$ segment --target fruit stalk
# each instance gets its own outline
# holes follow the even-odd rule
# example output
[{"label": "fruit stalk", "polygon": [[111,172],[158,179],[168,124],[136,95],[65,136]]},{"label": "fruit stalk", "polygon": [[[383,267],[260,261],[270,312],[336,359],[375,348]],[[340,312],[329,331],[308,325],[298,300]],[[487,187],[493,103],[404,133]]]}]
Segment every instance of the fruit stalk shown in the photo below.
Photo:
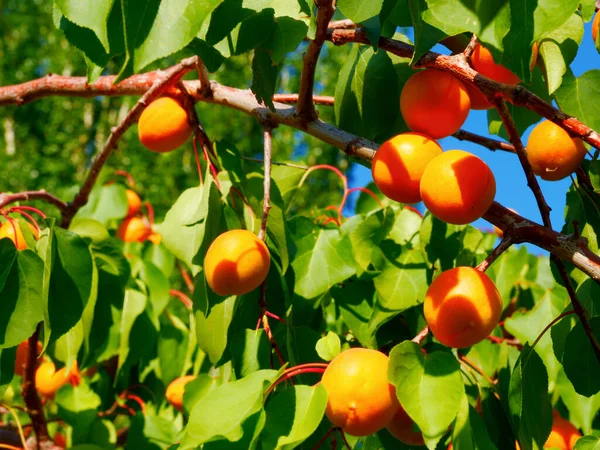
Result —
[{"label": "fruit stalk", "polygon": [[507,234],[486,258],[475,268],[481,272],[485,272],[489,267],[498,257],[512,246],[513,242],[512,238]]}]

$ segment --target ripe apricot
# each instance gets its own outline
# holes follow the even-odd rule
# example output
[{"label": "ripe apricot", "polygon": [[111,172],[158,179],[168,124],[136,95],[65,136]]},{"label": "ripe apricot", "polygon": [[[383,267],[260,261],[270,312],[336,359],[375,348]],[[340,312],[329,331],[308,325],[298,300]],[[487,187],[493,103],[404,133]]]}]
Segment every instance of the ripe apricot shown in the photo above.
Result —
[{"label": "ripe apricot", "polygon": [[466,119],[470,108],[470,99],[466,88],[460,81],[450,74],[434,69],[426,69],[411,76],[402,89],[400,105],[402,115],[409,128],[413,131],[423,133],[435,139],[446,137],[457,131],[462,125]]},{"label": "ripe apricot", "polygon": [[424,302],[424,313],[428,326],[437,340],[448,347],[457,348],[465,348],[476,344],[487,337],[498,323],[502,312],[502,301],[498,290],[490,278],[484,273],[470,267],[458,267],[441,273],[431,284],[426,294]]},{"label": "ripe apricot", "polygon": [[188,114],[178,101],[169,97],[163,97],[156,100],[146,107],[139,118],[138,127],[138,133],[140,141],[145,147],[154,152],[163,153],[172,151],[183,145],[190,138],[192,131],[188,121]]},{"label": "ripe apricot", "polygon": [[468,83],[464,83],[468,93],[470,100],[472,110],[487,110],[493,107],[493,104],[489,102],[484,94],[474,85]]},{"label": "ripe apricot", "polygon": [[144,242],[152,232],[152,230],[149,225],[144,219],[137,217],[129,217],[124,220],[121,223],[117,231],[117,237],[125,242]]},{"label": "ripe apricot", "polygon": [[553,411],[553,423],[551,432],[543,448],[556,448],[562,450],[571,450],[574,448],[575,444],[582,435],[579,432],[570,422],[561,417],[557,411]]},{"label": "ripe apricot", "polygon": [[127,189],[126,193],[128,205],[127,217],[131,217],[138,213],[141,207],[141,200],[137,193],[132,190]]},{"label": "ripe apricot", "polygon": [[577,138],[573,138],[561,127],[550,121],[544,120],[533,129],[528,140],[527,151],[528,158],[534,173],[545,180],[554,181],[562,179],[568,176],[577,169],[583,160],[586,154],[586,149],[581,139]]},{"label": "ripe apricot", "polygon": [[402,406],[400,406],[391,421],[386,427],[389,432],[398,440],[408,445],[415,446],[424,446],[424,441],[423,436],[421,432],[415,429],[415,423],[406,412]]},{"label": "ripe apricot", "polygon": [[153,244],[158,245],[162,242],[162,235],[158,233],[154,232],[148,236],[148,240],[152,242]]},{"label": "ripe apricot", "polygon": [[78,384],[81,376],[76,361],[68,372],[65,366],[57,371],[54,363],[48,361],[42,363],[37,369],[35,377],[35,382],[36,388],[41,395],[52,399],[59,388],[68,383],[76,385]]},{"label": "ripe apricot", "polygon": [[9,238],[15,245],[18,250],[23,250],[27,248],[27,244],[24,237],[23,233],[19,225],[17,220],[13,219],[12,221],[6,221],[0,228],[0,239],[5,238]]},{"label": "ripe apricot", "polygon": [[600,12],[597,12],[593,22],[592,25],[592,35],[593,41],[595,44],[597,40],[600,27]]},{"label": "ripe apricot", "polygon": [[376,432],[386,426],[393,418],[399,406],[394,386],[390,384],[387,377],[389,358],[384,354],[375,350],[360,348],[354,348],[342,352],[332,360],[323,374],[322,383],[328,394],[328,402],[326,410],[326,414],[333,425],[341,427],[344,432],[354,436],[365,436]]},{"label": "ripe apricot", "polygon": [[511,71],[500,64],[496,64],[490,51],[479,43],[475,48],[471,57],[471,62],[474,69],[482,75],[495,81],[510,84],[519,84],[521,80]]},{"label": "ripe apricot", "polygon": [[398,135],[383,143],[375,154],[372,164],[372,174],[375,183],[384,195],[393,200],[403,203],[417,203],[421,201],[420,190],[420,182],[424,169],[434,157],[442,153],[442,150],[438,143],[424,134],[411,132]]},{"label": "ripe apricot", "polygon": [[176,379],[170,383],[166,390],[165,396],[168,402],[175,408],[180,411],[183,411],[183,397],[185,389],[186,384],[196,378],[195,376],[185,376]]},{"label": "ripe apricot", "polygon": [[204,260],[204,268],[208,284],[214,292],[221,296],[245,294],[255,289],[266,279],[270,266],[270,255],[266,244],[252,232],[245,230],[231,230],[220,235],[211,243]]},{"label": "ripe apricot", "polygon": [[[27,356],[29,348],[28,340],[25,340],[17,347],[15,364],[14,373],[19,376],[23,376],[25,367],[24,367],[27,360]],[[42,351],[42,345],[39,341],[37,344],[37,353],[38,357]],[[39,364],[39,360],[35,360]]]},{"label": "ripe apricot", "polygon": [[481,217],[491,205],[495,197],[496,187],[494,175],[486,163],[476,156],[467,152],[459,150],[451,150],[441,154],[433,159],[425,169],[421,180],[420,191],[424,204],[433,215],[448,223],[460,225],[469,223]]}]

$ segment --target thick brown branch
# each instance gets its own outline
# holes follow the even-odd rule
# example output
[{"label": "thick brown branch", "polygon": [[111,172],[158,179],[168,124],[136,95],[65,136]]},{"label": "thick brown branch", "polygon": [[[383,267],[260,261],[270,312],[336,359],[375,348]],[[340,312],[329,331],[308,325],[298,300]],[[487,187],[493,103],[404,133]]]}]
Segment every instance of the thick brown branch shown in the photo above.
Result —
[{"label": "thick brown branch", "polygon": [[10,204],[17,202],[33,200],[42,200],[58,208],[62,212],[67,206],[67,204],[58,198],[42,189],[37,191],[29,191],[12,194],[0,194],[0,209]]},{"label": "thick brown branch", "polygon": [[509,138],[515,149],[522,167],[526,175],[528,186],[534,194],[539,209],[541,214],[544,226],[551,228],[550,213],[550,209],[542,193],[539,185],[527,156],[527,151],[523,145],[513,120],[507,107],[504,99],[500,98],[495,98],[494,103],[498,112],[507,131]]},{"label": "thick brown branch", "polygon": [[31,420],[32,427],[36,437],[36,445],[39,449],[39,444],[49,440],[49,436],[46,421],[42,404],[35,385],[35,376],[38,356],[37,353],[39,333],[41,327],[39,323],[37,329],[28,340],[28,348],[26,361],[24,367],[24,376],[22,388],[22,396],[26,406],[27,412]]},{"label": "thick brown branch", "polygon": [[[431,67],[451,73],[462,81],[476,85],[486,96],[493,97],[500,96],[515,105],[525,107],[548,119],[562,127],[572,135],[581,138],[596,148],[600,149],[600,135],[596,131],[582,123],[577,119],[568,115],[549,104],[533,93],[522,86],[500,83],[483,76],[469,66],[463,54],[451,56],[444,55],[434,52],[428,52],[417,62],[416,67]],[[363,30],[354,30],[336,29],[329,31],[328,38],[336,45],[341,45],[352,42],[357,43],[370,44]],[[414,47],[410,44],[383,37],[379,41],[379,47],[389,52],[402,57],[411,58],[414,52]]]},{"label": "thick brown branch", "polygon": [[197,64],[198,78],[200,85],[199,89],[205,97],[209,97],[212,93],[208,70],[200,58],[198,58]]},{"label": "thick brown branch", "polygon": [[263,162],[264,166],[264,190],[263,211],[260,229],[258,236],[261,240],[266,240],[266,233],[268,216],[271,205],[270,201],[271,183],[272,135],[272,129],[266,126],[265,125],[263,134],[264,136],[264,158]]},{"label": "thick brown branch", "polygon": [[67,228],[72,219],[79,209],[87,203],[90,193],[99,175],[102,168],[112,153],[117,147],[118,142],[121,137],[136,120],[147,105],[161,95],[163,91],[179,81],[183,75],[195,68],[197,63],[198,57],[192,57],[184,60],[165,71],[161,79],[156,81],[146,92],[117,127],[113,128],[111,133],[101,152],[96,157],[89,171],[86,179],[74,199],[63,211],[61,226]]},{"label": "thick brown branch", "polygon": [[336,0],[315,0],[317,8],[316,21],[316,31],[315,38],[310,43],[303,58],[303,64],[300,83],[299,97],[296,109],[297,116],[307,121],[315,120],[318,117],[312,101],[316,67],[319,56],[323,45],[327,37],[327,31],[328,25],[335,11],[336,5]]},{"label": "thick brown branch", "polygon": [[462,129],[451,135],[459,140],[464,141],[469,141],[478,144],[487,148],[493,151],[500,150],[512,153],[516,153],[515,149],[513,145],[502,141],[485,137]]}]

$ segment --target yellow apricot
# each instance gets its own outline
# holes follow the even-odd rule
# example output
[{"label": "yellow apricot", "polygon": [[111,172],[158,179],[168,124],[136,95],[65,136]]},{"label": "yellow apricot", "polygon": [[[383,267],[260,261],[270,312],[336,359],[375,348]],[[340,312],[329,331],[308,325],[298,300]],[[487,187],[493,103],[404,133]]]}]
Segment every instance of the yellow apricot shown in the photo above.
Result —
[{"label": "yellow apricot", "polygon": [[423,436],[421,432],[415,429],[415,423],[406,412],[402,406],[400,406],[390,423],[386,427],[390,434],[400,441],[408,445],[415,446],[424,446],[424,441]]},{"label": "yellow apricot", "polygon": [[245,230],[231,230],[220,235],[212,242],[205,256],[204,263],[204,268],[208,284],[214,292],[221,296],[245,294],[257,288],[266,279],[270,266],[270,255],[266,244],[252,232]]},{"label": "yellow apricot", "polygon": [[421,201],[420,188],[421,177],[425,168],[434,157],[442,153],[442,149],[436,141],[423,134],[411,132],[398,135],[383,143],[375,154],[372,164],[372,174],[375,183],[384,195],[393,200],[403,203],[417,203]]},{"label": "yellow apricot", "polygon": [[493,202],[496,191],[496,187],[494,175],[486,163],[476,156],[467,152],[459,150],[451,150],[441,154],[433,159],[426,168],[421,179],[420,190],[421,196],[426,207],[436,217],[448,223],[460,225],[472,222],[481,217],[489,208]]},{"label": "yellow apricot", "polygon": [[321,382],[328,393],[327,416],[334,426],[338,426],[345,432],[354,436],[365,436],[376,432],[386,426],[394,416],[399,406],[394,386],[390,384],[387,377],[389,358],[384,354],[375,350],[360,348],[352,348],[341,353],[331,361],[324,373]]},{"label": "yellow apricot", "polygon": [[11,221],[6,221],[0,228],[0,239],[5,238],[9,238],[15,245],[18,250],[23,250],[27,248],[27,244],[21,229],[16,218]]},{"label": "yellow apricot", "polygon": [[65,366],[57,371],[54,363],[48,361],[41,364],[36,371],[35,380],[36,390],[42,395],[49,398],[53,398],[56,392],[64,385],[68,383],[77,384],[81,376],[79,372],[77,362],[75,362],[68,373]]},{"label": "yellow apricot", "polygon": [[471,267],[458,267],[441,273],[431,284],[426,294],[424,302],[424,315],[431,332],[437,340],[448,347],[457,348],[463,348],[472,346],[488,337],[498,323],[502,312],[502,301],[498,290],[493,282],[486,274]]},{"label": "yellow apricot", "polygon": [[577,138],[573,138],[562,128],[549,120],[544,120],[533,129],[528,139],[527,152],[528,159],[532,167],[533,172],[544,180],[553,181],[559,180],[568,176],[576,170],[583,160],[586,154],[586,149],[581,139]]},{"label": "yellow apricot", "polygon": [[411,76],[402,89],[400,106],[402,115],[409,128],[416,132],[423,133],[435,139],[446,137],[457,131],[462,125],[466,119],[470,108],[470,99],[466,88],[460,81],[450,74],[434,69],[426,69]]},{"label": "yellow apricot", "polygon": [[183,145],[190,137],[192,133],[188,120],[188,114],[178,101],[170,97],[163,97],[156,100],[146,107],[139,118],[138,127],[138,133],[140,141],[145,147],[154,152],[163,153],[172,151]]},{"label": "yellow apricot", "polygon": [[166,390],[165,396],[168,402],[175,408],[180,411],[183,411],[183,397],[185,390],[185,385],[196,378],[196,377],[192,375],[181,377],[176,379],[170,383]]},{"label": "yellow apricot", "polygon": [[126,193],[128,204],[128,208],[127,215],[128,217],[133,216],[138,213],[141,207],[141,200],[137,193],[132,190],[127,189]]},{"label": "yellow apricot", "polygon": [[124,220],[121,223],[117,231],[117,237],[125,242],[144,242],[152,232],[152,230],[149,225],[144,219],[137,217],[129,217]]},{"label": "yellow apricot", "polygon": [[543,448],[556,448],[562,450],[572,450],[578,440],[582,435],[570,422],[561,417],[557,411],[553,411],[553,423],[551,432]]}]

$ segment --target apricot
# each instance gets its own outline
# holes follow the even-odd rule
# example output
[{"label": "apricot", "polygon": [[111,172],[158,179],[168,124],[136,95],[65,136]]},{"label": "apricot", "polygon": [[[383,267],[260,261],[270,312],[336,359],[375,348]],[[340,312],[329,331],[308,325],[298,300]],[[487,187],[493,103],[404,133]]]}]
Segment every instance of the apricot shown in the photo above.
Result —
[{"label": "apricot", "polygon": [[204,260],[204,268],[208,284],[214,292],[221,296],[245,294],[257,288],[266,279],[270,266],[270,255],[266,244],[252,232],[245,230],[231,230],[220,235],[211,243]]},{"label": "apricot", "polygon": [[372,164],[372,174],[375,183],[384,195],[393,200],[403,203],[417,203],[421,201],[420,188],[420,182],[424,169],[434,157],[442,153],[442,150],[438,143],[424,134],[411,132],[398,135],[383,143],[375,154]]},{"label": "apricot", "polygon": [[472,110],[487,110],[492,108],[493,104],[488,101],[486,96],[474,85],[468,83],[464,83],[468,93],[470,100]]},{"label": "apricot", "polygon": [[441,273],[431,284],[426,294],[424,302],[424,315],[431,332],[437,340],[448,347],[457,348],[471,347],[486,338],[492,331],[498,323],[502,312],[502,300],[498,290],[490,278],[484,273],[470,267],[458,267]]},{"label": "apricot", "polygon": [[460,81],[450,74],[434,69],[426,69],[411,76],[402,89],[400,105],[402,115],[409,128],[416,132],[423,133],[435,139],[446,137],[457,131],[466,120],[471,105],[467,89]]},{"label": "apricot", "polygon": [[152,232],[152,230],[149,225],[144,219],[137,217],[129,217],[124,220],[121,223],[117,231],[117,237],[125,242],[144,242]]},{"label": "apricot", "polygon": [[597,12],[593,22],[592,25],[592,34],[593,42],[596,43],[597,41],[599,31],[600,27],[600,12]]},{"label": "apricot", "polygon": [[553,411],[553,423],[551,432],[543,448],[556,448],[562,450],[572,450],[580,437],[582,436],[576,428],[568,421],[561,417],[557,411]]},{"label": "apricot", "polygon": [[[27,356],[29,349],[29,344],[27,339],[17,346],[14,373],[19,376],[23,376],[24,374],[25,365],[27,360]],[[39,356],[43,350],[42,345],[39,341],[37,344],[37,355]],[[39,360],[36,360],[38,364],[39,367]]]},{"label": "apricot", "polygon": [[426,207],[436,217],[448,223],[460,225],[470,223],[481,217],[486,212],[493,202],[496,191],[496,185],[494,175],[486,163],[476,156],[467,152],[459,150],[451,150],[441,154],[433,159],[426,168],[421,179],[420,190],[421,196]]},{"label": "apricot", "polygon": [[0,228],[0,239],[5,238],[9,238],[15,245],[18,250],[23,250],[27,248],[27,244],[24,237],[23,233],[17,220],[13,219],[13,221],[6,221]]},{"label": "apricot", "polygon": [[391,421],[386,427],[390,434],[400,441],[408,445],[415,446],[421,446],[425,445],[422,433],[415,429],[415,423],[406,412],[402,406],[400,406]]},{"label": "apricot", "polygon": [[138,127],[138,133],[140,141],[145,147],[154,152],[163,153],[172,151],[183,145],[190,137],[192,133],[192,129],[189,124],[188,119],[188,114],[178,101],[169,97],[163,97],[156,100],[146,107],[139,118]]},{"label": "apricot", "polygon": [[577,169],[583,160],[586,154],[586,149],[581,139],[577,138],[573,138],[562,128],[549,120],[544,120],[540,124],[536,125],[529,136],[527,148],[527,155],[530,163],[535,174],[548,181],[553,181],[560,180],[568,176]]},{"label": "apricot", "polygon": [[158,245],[162,242],[162,235],[158,233],[154,232],[148,236],[148,240],[152,242],[153,244]]},{"label": "apricot", "polygon": [[334,426],[341,427],[344,432],[354,436],[365,436],[377,432],[388,424],[397,412],[399,405],[396,395],[394,386],[390,384],[387,377],[389,358],[384,354],[375,350],[360,348],[354,348],[342,352],[331,361],[324,373],[321,382],[328,393],[327,416]]},{"label": "apricot", "polygon": [[183,397],[185,389],[186,384],[191,381],[197,377],[191,375],[182,377],[176,379],[170,383],[166,390],[165,396],[168,402],[175,408],[180,411],[183,411]]},{"label": "apricot", "polygon": [[70,383],[74,385],[78,385],[81,375],[79,372],[77,362],[74,363],[74,364],[68,372],[66,366],[57,371],[54,363],[48,361],[42,363],[37,369],[35,377],[35,386],[39,393],[45,397],[49,398],[53,398],[56,392],[65,384]]},{"label": "apricot", "polygon": [[135,216],[139,211],[141,207],[141,200],[137,193],[132,190],[127,189],[126,193],[128,205],[127,217]]},{"label": "apricot", "polygon": [[490,51],[479,43],[475,48],[471,57],[471,62],[474,69],[482,75],[495,81],[508,84],[519,84],[521,80],[511,71],[500,64],[496,64]]}]

